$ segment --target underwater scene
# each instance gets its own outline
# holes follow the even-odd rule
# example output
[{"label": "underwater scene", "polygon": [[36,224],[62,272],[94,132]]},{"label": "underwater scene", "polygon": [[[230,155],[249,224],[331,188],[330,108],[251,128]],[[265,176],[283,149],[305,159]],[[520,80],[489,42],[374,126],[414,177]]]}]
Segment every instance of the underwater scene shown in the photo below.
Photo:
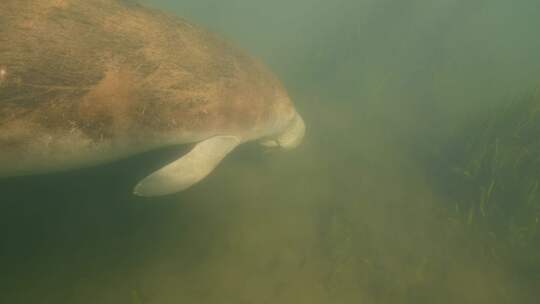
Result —
[{"label": "underwater scene", "polygon": [[540,299],[540,7],[535,0],[296,0],[136,0],[2,0],[0,7],[0,304],[179,304],[383,304],[408,303],[535,304]]}]

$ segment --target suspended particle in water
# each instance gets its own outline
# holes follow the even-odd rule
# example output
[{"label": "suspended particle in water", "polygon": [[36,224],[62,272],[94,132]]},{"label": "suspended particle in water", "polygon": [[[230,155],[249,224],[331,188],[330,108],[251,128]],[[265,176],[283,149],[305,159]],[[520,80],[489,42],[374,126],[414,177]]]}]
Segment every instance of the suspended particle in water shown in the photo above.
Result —
[{"label": "suspended particle in water", "polygon": [[2,83],[6,80],[7,76],[8,72],[7,74],[7,69],[5,67],[1,66],[0,67],[0,84]]}]

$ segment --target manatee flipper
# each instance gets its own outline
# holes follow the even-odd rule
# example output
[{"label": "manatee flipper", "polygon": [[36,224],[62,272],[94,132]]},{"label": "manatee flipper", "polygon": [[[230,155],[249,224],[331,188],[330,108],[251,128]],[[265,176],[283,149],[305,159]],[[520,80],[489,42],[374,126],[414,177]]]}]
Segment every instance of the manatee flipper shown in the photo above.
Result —
[{"label": "manatee flipper", "polygon": [[154,172],[139,182],[134,190],[134,194],[141,196],[156,196],[170,194],[184,190],[206,177],[223,159],[229,153],[240,143],[240,139],[234,136],[216,136],[200,142],[189,152],[177,160]]}]

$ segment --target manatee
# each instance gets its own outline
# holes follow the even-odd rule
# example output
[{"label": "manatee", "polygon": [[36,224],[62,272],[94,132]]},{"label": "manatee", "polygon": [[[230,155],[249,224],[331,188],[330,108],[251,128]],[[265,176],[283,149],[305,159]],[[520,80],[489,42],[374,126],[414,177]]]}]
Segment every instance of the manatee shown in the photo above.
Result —
[{"label": "manatee", "polygon": [[0,5],[0,176],[6,177],[75,169],[113,161],[148,151],[181,144],[193,144],[193,148],[184,155],[141,180],[134,188],[134,193],[143,197],[169,194],[184,190],[206,177],[236,147],[244,142],[257,141],[264,145],[292,149],[301,143],[306,127],[280,80],[258,60],[207,30],[182,18],[129,1],[115,0],[1,0]]}]

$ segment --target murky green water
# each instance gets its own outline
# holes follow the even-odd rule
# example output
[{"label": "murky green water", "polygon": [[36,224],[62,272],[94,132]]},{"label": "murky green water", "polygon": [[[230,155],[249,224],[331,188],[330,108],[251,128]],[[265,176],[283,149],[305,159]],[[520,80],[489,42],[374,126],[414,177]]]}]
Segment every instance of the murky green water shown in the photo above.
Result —
[{"label": "murky green water", "polygon": [[[540,237],[536,233],[540,204],[534,185],[539,176],[529,170],[525,176],[519,168],[535,168],[540,152],[534,138],[536,129],[521,122],[536,113],[533,106],[517,116],[498,115],[497,127],[483,133],[495,113],[503,113],[499,106],[531,97],[540,86],[540,8],[535,1],[383,0],[346,0],[252,1],[244,0],[144,1],[195,21],[223,35],[267,62],[286,84],[309,129],[304,144],[293,152],[266,152],[256,144],[241,146],[207,179],[186,191],[169,197],[146,199],[131,196],[132,186],[150,171],[185,151],[183,147],[148,154],[104,166],[71,172],[0,180],[0,303],[225,303],[370,303],[536,303],[540,294]],[[503,159],[521,164],[515,167],[492,155],[506,155]],[[512,183],[517,177],[528,186],[518,187]],[[525,158],[513,157],[524,148],[528,151]],[[465,178],[453,175],[458,168]],[[484,144],[468,148],[472,141]],[[470,182],[464,172],[474,177]]]}]

